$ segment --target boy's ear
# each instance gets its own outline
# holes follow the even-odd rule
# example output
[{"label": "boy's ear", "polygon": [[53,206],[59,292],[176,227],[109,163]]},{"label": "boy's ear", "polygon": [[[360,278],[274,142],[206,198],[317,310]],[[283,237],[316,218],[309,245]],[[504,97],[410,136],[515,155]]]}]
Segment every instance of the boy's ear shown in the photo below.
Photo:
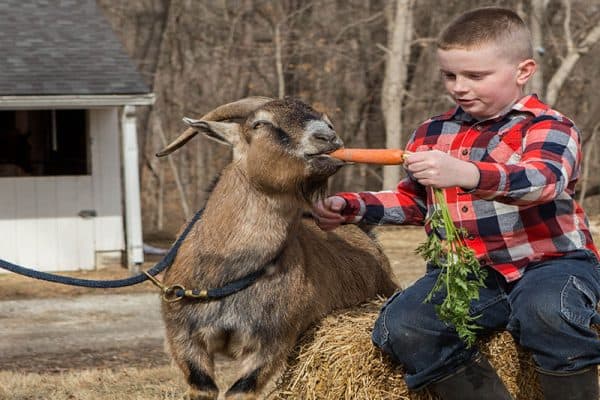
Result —
[{"label": "boy's ear", "polygon": [[537,69],[537,63],[532,59],[528,59],[523,61],[518,65],[517,80],[517,85],[524,86],[532,76],[533,76]]}]

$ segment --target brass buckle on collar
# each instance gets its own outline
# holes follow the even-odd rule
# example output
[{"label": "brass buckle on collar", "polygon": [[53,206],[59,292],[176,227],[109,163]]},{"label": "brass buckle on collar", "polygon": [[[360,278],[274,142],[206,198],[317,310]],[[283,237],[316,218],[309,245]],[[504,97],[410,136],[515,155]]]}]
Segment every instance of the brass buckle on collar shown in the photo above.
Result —
[{"label": "brass buckle on collar", "polygon": [[208,299],[208,291],[204,289],[205,290],[193,289],[186,289],[183,285],[177,284],[170,286],[166,286],[153,276],[145,271],[143,272],[149,279],[154,285],[161,289],[162,293],[162,300],[168,303],[176,302],[181,300],[185,297],[197,299]]}]

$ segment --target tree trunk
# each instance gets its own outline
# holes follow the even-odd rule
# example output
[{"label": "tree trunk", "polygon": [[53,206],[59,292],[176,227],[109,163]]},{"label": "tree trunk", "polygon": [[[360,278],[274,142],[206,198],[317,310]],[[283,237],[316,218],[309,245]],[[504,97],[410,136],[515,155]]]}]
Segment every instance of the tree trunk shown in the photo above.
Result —
[{"label": "tree trunk", "polygon": [[279,24],[276,24],[274,30],[275,56],[277,77],[278,87],[278,98],[283,99],[285,96],[285,81],[283,68],[282,53],[282,46],[281,29]]},{"label": "tree trunk", "polygon": [[594,44],[600,40],[600,24],[598,24],[587,33],[582,41],[576,45],[573,44],[571,37],[570,19],[571,17],[571,0],[563,0],[566,15],[564,22],[565,38],[567,45],[567,54],[563,59],[559,67],[549,81],[546,92],[546,102],[550,105],[554,105],[557,101],[559,92],[566,80],[570,75],[575,65],[580,58],[582,54],[586,53]]},{"label": "tree trunk", "polygon": [[[388,21],[388,46],[386,60],[385,75],[382,90],[382,108],[385,126],[387,148],[402,148],[402,102],[404,97],[410,51],[410,45],[412,38],[412,16],[413,0],[397,0],[391,3],[386,12],[386,17]],[[383,188],[387,189],[395,187],[400,178],[400,166],[389,166],[383,168]]]},{"label": "tree trunk", "polygon": [[544,74],[543,57],[545,52],[543,40],[543,23],[548,0],[531,0],[531,5],[530,28],[532,36],[532,41],[534,53],[534,58],[537,63],[537,70],[531,80],[530,84],[531,92],[535,93],[542,99],[544,95]]}]

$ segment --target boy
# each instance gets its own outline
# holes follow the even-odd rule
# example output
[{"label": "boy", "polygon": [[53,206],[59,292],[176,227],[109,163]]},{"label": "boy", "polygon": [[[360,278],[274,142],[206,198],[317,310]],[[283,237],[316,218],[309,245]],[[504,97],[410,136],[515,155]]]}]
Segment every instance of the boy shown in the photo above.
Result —
[{"label": "boy", "polygon": [[[590,324],[600,322],[596,307],[600,294],[598,253],[592,241],[585,214],[573,198],[581,160],[580,135],[572,122],[540,101],[535,95],[523,96],[523,88],[536,70],[529,32],[522,20],[512,11],[499,8],[484,8],[467,12],[452,22],[439,36],[437,55],[445,88],[458,105],[455,109],[427,121],[416,130],[406,147],[410,154],[404,165],[409,175],[393,191],[352,193],[341,193],[314,204],[314,216],[322,230],[332,230],[340,224],[362,221],[373,224],[423,224],[432,204],[432,188],[443,188],[455,224],[468,232],[464,239],[487,271],[486,286],[471,306],[471,315],[481,315],[476,321],[481,335],[503,329],[508,330],[519,344],[533,353],[545,399],[598,399],[597,365],[600,361],[600,342]],[[383,307],[372,334],[373,343],[403,366],[408,387],[414,390],[426,387],[444,399],[511,399],[510,395],[493,369],[475,347],[467,348],[452,327],[437,318],[433,304],[424,302],[440,272],[439,266],[427,265],[427,274],[410,287],[392,296]],[[427,234],[434,234],[426,224]]]}]

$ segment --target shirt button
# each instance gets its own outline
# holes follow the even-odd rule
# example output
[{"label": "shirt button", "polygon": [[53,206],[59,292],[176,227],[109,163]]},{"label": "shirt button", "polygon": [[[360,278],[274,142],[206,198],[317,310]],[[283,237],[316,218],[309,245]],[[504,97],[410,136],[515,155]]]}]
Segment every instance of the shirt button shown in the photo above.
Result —
[{"label": "shirt button", "polygon": [[468,211],[468,207],[466,206],[464,206],[460,209],[464,212],[467,212]]},{"label": "shirt button", "polygon": [[465,156],[469,154],[469,150],[467,149],[463,149],[462,151],[462,155]]}]

